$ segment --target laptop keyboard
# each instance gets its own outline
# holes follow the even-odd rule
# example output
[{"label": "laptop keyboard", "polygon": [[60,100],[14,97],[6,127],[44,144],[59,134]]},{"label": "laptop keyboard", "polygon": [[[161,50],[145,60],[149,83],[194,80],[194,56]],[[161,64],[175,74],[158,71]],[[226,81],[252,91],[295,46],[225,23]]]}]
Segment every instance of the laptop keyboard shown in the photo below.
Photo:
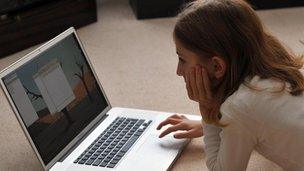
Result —
[{"label": "laptop keyboard", "polygon": [[130,118],[122,117],[117,117],[94,141],[74,162],[75,163],[86,165],[90,165],[102,167],[114,168],[119,162],[136,141],[143,133],[152,121],[153,120],[148,120]]}]

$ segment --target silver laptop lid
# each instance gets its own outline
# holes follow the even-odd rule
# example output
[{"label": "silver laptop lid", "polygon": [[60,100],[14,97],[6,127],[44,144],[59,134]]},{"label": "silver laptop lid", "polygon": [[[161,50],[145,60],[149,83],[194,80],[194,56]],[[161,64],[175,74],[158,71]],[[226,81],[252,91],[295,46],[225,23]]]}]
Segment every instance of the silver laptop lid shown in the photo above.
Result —
[{"label": "silver laptop lid", "polygon": [[111,106],[99,82],[85,51],[76,34],[74,28],[71,28],[8,67],[0,73],[0,83],[27,137],[44,168],[47,170],[57,161],[102,117],[111,107]]}]

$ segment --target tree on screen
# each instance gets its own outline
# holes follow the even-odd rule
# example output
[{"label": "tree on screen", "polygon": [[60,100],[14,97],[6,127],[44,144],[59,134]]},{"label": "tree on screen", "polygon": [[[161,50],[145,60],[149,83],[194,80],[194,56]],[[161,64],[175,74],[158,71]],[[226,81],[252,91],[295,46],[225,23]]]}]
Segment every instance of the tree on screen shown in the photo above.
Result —
[{"label": "tree on screen", "polygon": [[75,56],[75,62],[80,71],[75,73],[74,75],[78,77],[81,81],[82,82],[90,100],[91,101],[93,101],[93,98],[89,91],[88,86],[85,80],[85,73],[84,69],[85,71],[84,66],[85,66],[84,61],[78,61]]},{"label": "tree on screen", "polygon": [[40,94],[35,93],[32,91],[31,91],[27,88],[25,88],[27,87],[23,85],[24,89],[26,90],[26,94],[28,94],[30,98],[31,101],[34,101],[40,98],[43,99],[42,95]]}]

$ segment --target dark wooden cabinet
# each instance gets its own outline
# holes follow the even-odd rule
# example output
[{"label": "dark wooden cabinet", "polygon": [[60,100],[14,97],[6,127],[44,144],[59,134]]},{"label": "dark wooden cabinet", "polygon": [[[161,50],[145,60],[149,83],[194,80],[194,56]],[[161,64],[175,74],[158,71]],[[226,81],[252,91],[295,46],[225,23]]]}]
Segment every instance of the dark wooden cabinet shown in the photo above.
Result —
[{"label": "dark wooden cabinet", "polygon": [[[166,17],[175,16],[180,10],[182,5],[189,2],[194,0],[129,0],[129,2],[137,19],[155,18],[158,17]],[[262,9],[281,8],[285,7],[304,6],[304,0],[246,0],[253,5],[254,9]]]},{"label": "dark wooden cabinet", "polygon": [[24,49],[37,44],[44,42],[54,37],[63,31],[72,26],[78,28],[91,23],[97,21],[97,15],[96,4],[95,0],[63,0],[59,1],[54,1],[31,8],[27,8],[26,10],[20,10],[16,12],[1,16],[0,21],[0,58],[5,56]]},{"label": "dark wooden cabinet", "polygon": [[259,9],[267,9],[278,8],[291,7],[300,6],[304,6],[304,0],[248,0],[253,6],[254,8],[258,10]]},{"label": "dark wooden cabinet", "polygon": [[181,7],[184,3],[190,2],[190,0],[129,0],[129,2],[137,19],[143,19],[161,17],[167,17],[174,16],[180,11]]}]

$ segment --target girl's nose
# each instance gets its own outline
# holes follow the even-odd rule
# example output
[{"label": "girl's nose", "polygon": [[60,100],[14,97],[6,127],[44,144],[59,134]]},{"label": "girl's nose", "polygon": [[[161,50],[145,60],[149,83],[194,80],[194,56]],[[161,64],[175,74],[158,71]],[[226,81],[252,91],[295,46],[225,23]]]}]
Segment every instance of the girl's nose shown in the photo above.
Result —
[{"label": "girl's nose", "polygon": [[179,68],[177,68],[176,74],[179,76],[183,76],[183,71]]}]

